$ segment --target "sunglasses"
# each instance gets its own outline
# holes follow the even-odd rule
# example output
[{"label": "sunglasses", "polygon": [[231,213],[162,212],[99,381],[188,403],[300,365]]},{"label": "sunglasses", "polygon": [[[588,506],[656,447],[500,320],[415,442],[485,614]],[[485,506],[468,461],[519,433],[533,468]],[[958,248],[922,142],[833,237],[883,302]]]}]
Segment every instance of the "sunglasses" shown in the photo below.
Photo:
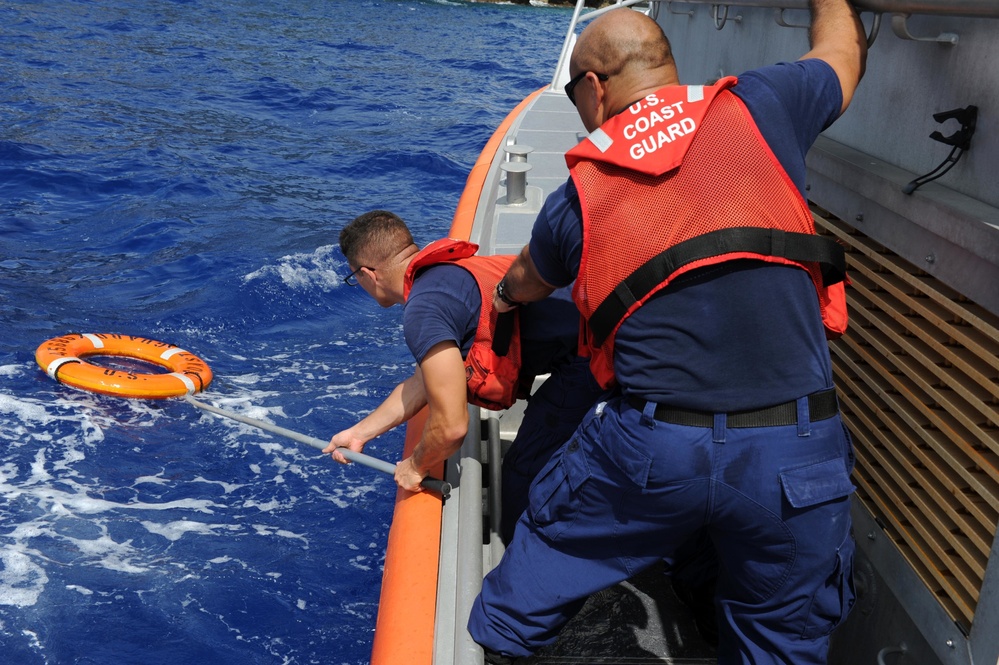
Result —
[{"label": "sunglasses", "polygon": [[358,284],[355,276],[363,269],[366,268],[374,272],[375,268],[364,266],[360,266],[359,268],[353,271],[342,279],[347,285],[352,286],[357,286]]},{"label": "sunglasses", "polygon": [[[346,276],[342,278],[345,283],[350,286],[358,286],[356,275],[365,268],[374,273],[376,269],[375,267],[361,265]],[[384,267],[391,261],[401,260],[400,255],[410,247],[415,245],[415,243],[410,242],[393,255],[379,263]]]},{"label": "sunglasses", "polygon": [[[578,84],[586,75],[590,71],[582,71],[568,82],[564,87],[565,94],[573,105],[576,106],[575,92],[575,88]],[[600,81],[606,81],[609,79],[609,75],[593,72]]]}]

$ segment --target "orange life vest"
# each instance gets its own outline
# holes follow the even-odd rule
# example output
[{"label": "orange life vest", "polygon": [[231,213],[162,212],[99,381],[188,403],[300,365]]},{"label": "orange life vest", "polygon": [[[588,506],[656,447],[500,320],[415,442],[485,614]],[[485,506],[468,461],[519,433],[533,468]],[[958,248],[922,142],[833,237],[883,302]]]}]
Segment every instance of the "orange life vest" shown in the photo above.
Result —
[{"label": "orange life vest", "polygon": [[713,86],[666,86],[611,118],[565,156],[579,195],[583,220],[583,250],[573,297],[583,316],[580,352],[590,356],[593,373],[604,388],[614,384],[613,356],[615,335],[623,321],[655,293],[687,271],[722,262],[747,258],[802,267],[809,273],[816,288],[827,337],[836,337],[846,330],[845,261],[842,248],[833,241],[816,235],[808,205],[763,139],[746,106],[729,90],[738,80],[729,76]]},{"label": "orange life vest", "polygon": [[464,360],[469,402],[488,409],[499,410],[510,407],[521,394],[518,384],[521,365],[521,347],[518,309],[501,315],[493,308],[493,290],[515,259],[513,255],[477,256],[478,245],[464,241],[446,238],[435,241],[420,251],[408,265],[404,278],[404,298],[408,299],[414,280],[421,269],[441,263],[453,263],[468,271],[474,278],[479,288],[482,302],[477,330],[470,349]]}]

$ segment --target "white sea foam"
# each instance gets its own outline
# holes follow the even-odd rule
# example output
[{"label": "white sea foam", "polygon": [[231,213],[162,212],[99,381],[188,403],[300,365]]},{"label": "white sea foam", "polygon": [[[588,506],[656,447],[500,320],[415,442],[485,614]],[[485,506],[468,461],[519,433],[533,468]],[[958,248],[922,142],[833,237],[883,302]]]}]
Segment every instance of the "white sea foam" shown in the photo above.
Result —
[{"label": "white sea foam", "polygon": [[282,501],[274,500],[263,502],[255,500],[247,500],[242,505],[246,508],[256,508],[262,512],[270,512],[287,506]]},{"label": "white sea foam", "polygon": [[57,419],[48,412],[44,404],[37,402],[17,399],[10,395],[0,393],[0,412],[10,413],[24,423],[31,422],[41,425],[45,425]]},{"label": "white sea foam", "polygon": [[316,248],[312,253],[300,253],[281,257],[277,265],[265,266],[244,276],[242,280],[246,283],[263,278],[278,277],[283,284],[293,289],[299,290],[315,286],[327,291],[343,285],[340,275],[348,264],[338,256],[334,244]]},{"label": "white sea foam", "polygon": [[214,515],[214,508],[224,508],[224,505],[209,500],[187,498],[157,503],[138,501],[124,503],[91,497],[87,493],[87,488],[73,481],[64,479],[59,483],[67,485],[76,491],[68,491],[49,486],[40,486],[32,488],[17,488],[0,485],[0,493],[6,494],[9,492],[35,499],[38,506],[48,511],[69,514],[78,514],[90,515],[122,510],[133,511],[164,511],[178,509],[184,509]]},{"label": "white sea foam", "polygon": [[150,532],[164,537],[171,541],[177,541],[185,535],[191,533],[202,535],[219,535],[218,532],[228,531],[233,532],[243,530],[238,525],[222,524],[210,524],[189,520],[179,520],[166,523],[161,523],[146,521],[140,523]]},{"label": "white sea foam", "polygon": [[135,479],[134,485],[145,484],[166,485],[170,484],[171,481],[159,475],[154,476],[141,476]]},{"label": "white sea foam", "polygon": [[0,550],[0,561],[3,565],[3,569],[0,573],[0,605],[24,607],[34,605],[48,582],[48,577],[43,567],[34,562],[33,557],[40,556],[37,552],[21,549],[22,545],[16,543],[12,546],[7,546]]},{"label": "white sea foam", "polygon": [[369,484],[363,485],[338,485],[333,487],[323,488],[312,486],[318,497],[325,501],[331,502],[340,508],[346,508],[362,504],[370,494],[382,491],[376,486]]},{"label": "white sea foam", "polygon": [[294,533],[290,531],[276,528],[270,525],[254,524],[252,527],[257,535],[266,536],[278,536],[284,538],[301,540],[307,547],[309,541],[304,535]]},{"label": "white sea foam", "polygon": [[364,562],[368,561],[369,557],[363,555],[350,559],[351,566],[360,570],[365,570],[363,571],[371,570],[372,567]]},{"label": "white sea foam", "polygon": [[192,480],[192,482],[196,482],[222,486],[225,494],[229,494],[245,486],[244,484],[228,483],[222,481],[210,480],[204,478],[199,476]]},{"label": "white sea foam", "polygon": [[[29,447],[27,455],[15,454],[0,463],[0,496],[17,521],[0,536],[0,605],[23,607],[36,605],[50,579],[46,569],[55,557],[74,566],[94,567],[130,575],[143,574],[162,567],[162,559],[121,534],[131,521],[129,514],[155,514],[163,511],[208,514],[224,511],[226,506],[209,499],[187,497],[162,501],[140,500],[141,494],[118,493],[107,497],[90,472],[79,470],[94,446],[102,443],[109,427],[146,427],[164,416],[145,405],[123,401],[111,408],[96,401],[94,396],[69,393],[50,401],[28,400],[0,393],[0,411],[8,438],[17,427],[16,446]],[[172,541],[191,531],[204,535],[213,535],[241,527],[203,524],[195,520],[176,520],[162,525],[148,519],[138,523]],[[158,473],[136,477],[133,485],[169,485],[177,482]],[[64,587],[85,596],[95,592],[83,584],[68,584]],[[227,494],[239,487],[234,483],[219,482]],[[212,483],[200,476],[195,482]]]},{"label": "white sea foam", "polygon": [[125,573],[138,574],[147,572],[151,566],[138,564],[142,557],[141,553],[128,542],[120,543],[111,538],[105,531],[100,537],[92,539],[67,538],[68,541],[73,543],[82,555],[93,564],[106,569]]}]

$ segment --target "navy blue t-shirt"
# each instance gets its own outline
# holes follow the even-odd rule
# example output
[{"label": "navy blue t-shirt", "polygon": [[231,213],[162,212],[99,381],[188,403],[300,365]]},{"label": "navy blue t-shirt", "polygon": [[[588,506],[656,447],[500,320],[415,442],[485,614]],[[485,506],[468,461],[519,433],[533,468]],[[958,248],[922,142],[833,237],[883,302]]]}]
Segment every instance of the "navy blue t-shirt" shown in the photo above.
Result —
[{"label": "navy blue t-shirt", "polygon": [[[452,341],[460,348],[463,359],[467,355],[475,336],[481,309],[481,297],[478,286],[471,274],[465,269],[453,264],[439,264],[421,271],[416,278],[404,307],[403,322],[406,341],[415,359],[420,363],[432,347],[443,341]],[[530,380],[537,375],[547,373],[554,367],[575,355],[578,338],[579,313],[571,299],[570,288],[562,288],[543,301],[523,306],[520,313],[522,349],[521,379]]]},{"label": "navy blue t-shirt", "polygon": [[[782,403],[832,386],[832,371],[815,290],[808,274],[800,268],[741,259],[687,273],[654,296],[623,323],[616,336],[614,363],[616,376],[625,393],[664,404],[712,412],[730,412]],[[805,155],[819,133],[837,118],[842,104],[842,90],[833,69],[823,61],[812,59],[763,68],[742,74],[732,91],[744,101],[768,144],[797,187],[803,192],[805,181]],[[556,285],[570,284],[578,272],[582,246],[582,226],[578,195],[571,179],[549,197],[534,226],[530,246],[531,257],[544,281]]]}]

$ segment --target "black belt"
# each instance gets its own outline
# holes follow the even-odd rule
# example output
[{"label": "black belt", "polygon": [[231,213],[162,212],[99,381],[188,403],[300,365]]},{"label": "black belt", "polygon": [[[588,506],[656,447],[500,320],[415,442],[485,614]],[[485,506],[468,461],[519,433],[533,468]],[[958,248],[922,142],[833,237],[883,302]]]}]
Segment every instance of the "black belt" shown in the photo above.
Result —
[{"label": "black belt", "polygon": [[[727,428],[746,428],[784,426],[798,424],[796,400],[760,409],[726,413],[726,424]],[[672,424],[696,427],[710,428],[714,426],[714,414],[657,404],[653,416],[655,420]],[[834,388],[826,391],[815,393],[808,396],[809,421],[819,421],[833,417],[838,411],[838,404]],[[631,406],[639,410],[643,410],[647,401],[629,396],[628,401]]]}]

